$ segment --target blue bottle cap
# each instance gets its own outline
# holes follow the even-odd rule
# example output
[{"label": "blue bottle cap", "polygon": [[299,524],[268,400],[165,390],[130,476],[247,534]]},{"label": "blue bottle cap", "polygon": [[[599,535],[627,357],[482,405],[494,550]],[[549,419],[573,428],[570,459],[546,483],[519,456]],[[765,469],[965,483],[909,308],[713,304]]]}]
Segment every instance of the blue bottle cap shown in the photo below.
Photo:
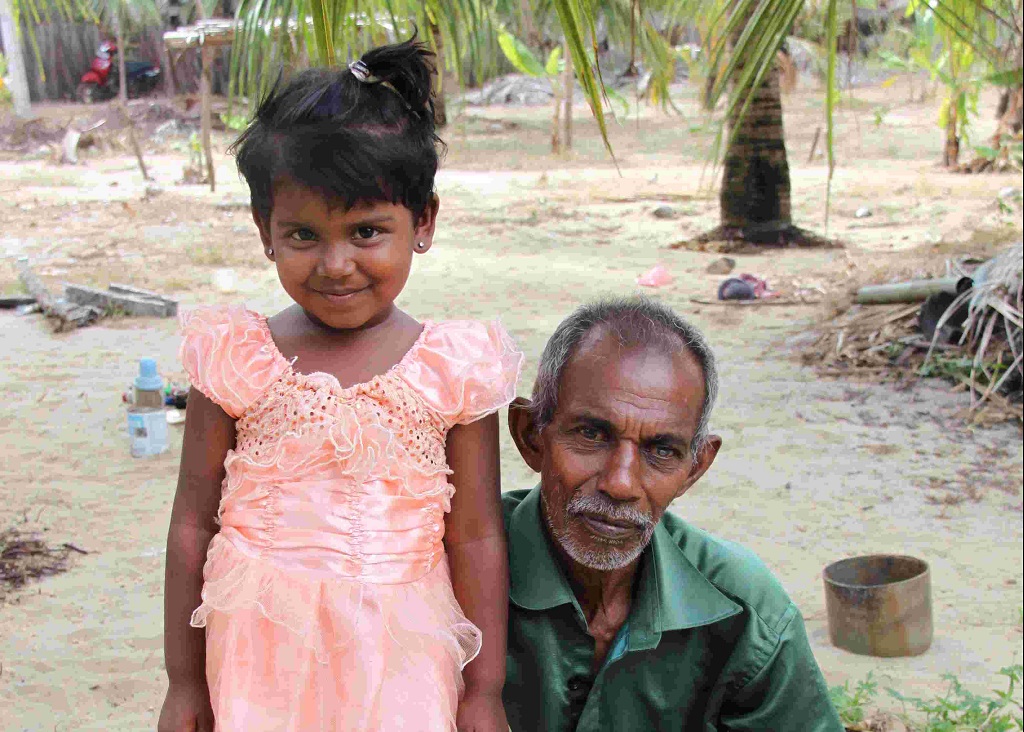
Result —
[{"label": "blue bottle cap", "polygon": [[139,363],[139,374],[135,379],[134,384],[137,389],[142,390],[160,390],[163,386],[163,382],[157,371],[156,361],[151,358],[142,358]]}]

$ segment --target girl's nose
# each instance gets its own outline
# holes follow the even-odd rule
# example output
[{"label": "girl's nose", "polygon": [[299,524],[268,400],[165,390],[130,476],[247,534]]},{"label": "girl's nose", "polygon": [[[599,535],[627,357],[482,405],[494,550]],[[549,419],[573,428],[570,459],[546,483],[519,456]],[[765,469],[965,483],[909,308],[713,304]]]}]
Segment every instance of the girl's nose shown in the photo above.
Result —
[{"label": "girl's nose", "polygon": [[356,267],[351,250],[351,246],[346,243],[332,243],[325,247],[320,266],[321,275],[330,279],[342,279],[354,272]]}]

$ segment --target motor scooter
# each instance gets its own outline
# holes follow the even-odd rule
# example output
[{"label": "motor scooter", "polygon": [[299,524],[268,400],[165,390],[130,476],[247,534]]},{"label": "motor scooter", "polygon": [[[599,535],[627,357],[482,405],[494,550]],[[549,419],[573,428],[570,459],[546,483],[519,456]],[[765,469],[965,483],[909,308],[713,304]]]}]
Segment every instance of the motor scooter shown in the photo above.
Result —
[{"label": "motor scooter", "polygon": [[[88,71],[81,77],[76,96],[83,103],[92,103],[114,97],[119,93],[119,78],[117,58],[118,48],[113,41],[104,41],[99,47]],[[151,92],[156,86],[162,73],[158,65],[147,61],[125,61],[125,69],[127,80],[127,92],[129,97],[136,97]]]}]

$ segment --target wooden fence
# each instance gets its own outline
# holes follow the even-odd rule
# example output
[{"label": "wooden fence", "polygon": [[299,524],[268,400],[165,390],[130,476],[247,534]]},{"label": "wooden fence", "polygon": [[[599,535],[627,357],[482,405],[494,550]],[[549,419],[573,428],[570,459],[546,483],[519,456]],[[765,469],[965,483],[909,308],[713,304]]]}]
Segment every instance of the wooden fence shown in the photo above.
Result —
[{"label": "wooden fence", "polygon": [[[23,50],[30,95],[33,102],[45,100],[74,100],[80,77],[87,71],[99,45],[107,36],[95,24],[55,19],[51,22],[37,25],[33,29],[38,49],[38,57],[29,40],[26,26],[22,28]],[[126,60],[151,60],[160,66],[163,74],[158,92],[167,90],[166,77],[171,73],[162,41],[163,28],[154,26],[132,34],[129,38]],[[195,93],[198,89],[200,62],[198,51],[193,50],[184,53],[174,64],[174,88],[176,93]],[[230,49],[217,52],[213,68],[212,89],[217,94],[227,94],[230,59]]]}]

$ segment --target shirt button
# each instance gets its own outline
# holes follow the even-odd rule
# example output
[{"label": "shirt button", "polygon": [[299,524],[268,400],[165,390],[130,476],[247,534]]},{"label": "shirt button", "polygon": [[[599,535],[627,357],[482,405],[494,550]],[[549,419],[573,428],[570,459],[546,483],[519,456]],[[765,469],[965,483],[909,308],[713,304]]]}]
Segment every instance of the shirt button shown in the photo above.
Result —
[{"label": "shirt button", "polygon": [[574,696],[577,696],[581,694],[586,694],[590,686],[590,680],[584,677],[577,676],[569,679],[567,684],[569,692]]}]

